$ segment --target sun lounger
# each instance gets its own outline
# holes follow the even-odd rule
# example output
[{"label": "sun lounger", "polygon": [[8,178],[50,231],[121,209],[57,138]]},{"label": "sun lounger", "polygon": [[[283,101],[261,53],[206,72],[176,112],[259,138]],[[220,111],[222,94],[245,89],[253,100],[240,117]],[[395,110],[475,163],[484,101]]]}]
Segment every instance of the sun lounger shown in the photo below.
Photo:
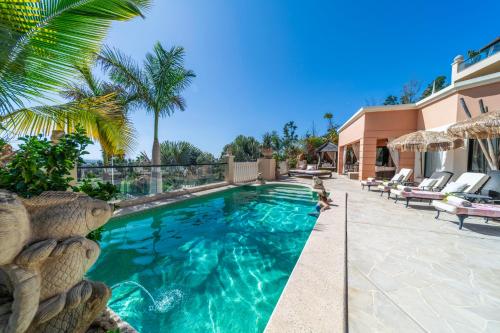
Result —
[{"label": "sun lounger", "polygon": [[478,194],[465,194],[464,197],[467,200],[477,202],[491,203],[500,204],[500,171],[496,170],[497,171],[491,171],[488,173],[489,179],[481,189]]},{"label": "sun lounger", "polygon": [[294,175],[297,176],[309,176],[311,177],[316,176],[318,177],[323,176],[327,176],[332,177],[332,171],[330,170],[305,170],[297,169],[293,169],[288,171],[288,175],[290,176]]},{"label": "sun lounger", "polygon": [[413,186],[397,185],[397,187],[390,190],[390,195],[394,195],[397,203],[398,197],[405,197],[406,192],[410,192],[415,190],[432,191],[434,192],[442,190],[449,182],[454,173],[446,171],[440,171],[438,172],[434,172],[430,177],[425,179],[417,186]]},{"label": "sun lounger", "polygon": [[476,193],[485,183],[490,176],[480,173],[465,172],[454,182],[452,182],[447,185],[440,191],[429,191],[419,190],[401,191],[400,196],[406,199],[406,207],[409,207],[409,202],[413,199],[426,200],[430,201],[435,200],[442,200],[447,196],[445,195],[460,193]]},{"label": "sun lounger", "polygon": [[[369,192],[372,186],[377,186],[382,184],[385,182],[382,180],[378,180],[374,178],[369,178],[366,180],[361,181],[361,185],[363,190],[366,186],[367,187]],[[404,178],[404,174],[402,174],[403,170],[411,170],[409,169],[402,169],[394,175],[388,182],[392,183],[396,183],[400,181]]]},{"label": "sun lounger", "polygon": [[398,181],[394,181],[382,182],[384,183],[378,185],[377,188],[381,193],[381,197],[384,193],[388,193],[388,200],[389,198],[391,189],[396,187],[399,185],[406,185],[410,178],[413,172],[413,170],[411,169],[407,169],[403,168],[400,172],[400,178]]},{"label": "sun lounger", "polygon": [[438,219],[441,211],[456,215],[459,220],[459,229],[462,229],[465,219],[472,216],[485,218],[487,223],[491,219],[496,219],[500,218],[500,205],[473,203],[467,200],[453,196],[449,196],[445,199],[440,201],[436,200],[432,201],[432,205],[436,208],[437,212],[436,219]]}]

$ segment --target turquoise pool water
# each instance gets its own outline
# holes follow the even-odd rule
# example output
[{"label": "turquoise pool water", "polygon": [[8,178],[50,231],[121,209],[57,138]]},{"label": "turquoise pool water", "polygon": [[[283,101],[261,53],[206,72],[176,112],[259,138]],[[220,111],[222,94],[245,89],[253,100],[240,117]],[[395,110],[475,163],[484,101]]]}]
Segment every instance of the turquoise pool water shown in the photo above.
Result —
[{"label": "turquoise pool water", "polygon": [[268,185],[260,187],[245,186],[186,201],[166,207],[111,220],[106,226],[101,241],[102,252],[98,261],[89,273],[89,278],[104,281],[114,290],[109,306],[142,333],[171,332],[262,332],[272,312],[313,227],[317,218],[307,215],[314,210],[315,201],[310,190],[299,186]]}]

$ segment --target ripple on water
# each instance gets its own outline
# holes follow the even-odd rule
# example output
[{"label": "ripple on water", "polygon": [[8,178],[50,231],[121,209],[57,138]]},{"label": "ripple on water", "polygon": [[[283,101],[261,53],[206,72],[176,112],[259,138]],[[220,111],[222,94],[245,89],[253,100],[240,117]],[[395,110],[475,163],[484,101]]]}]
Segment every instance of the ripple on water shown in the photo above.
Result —
[{"label": "ripple on water", "polygon": [[285,285],[315,222],[315,218],[308,215],[314,208],[315,203],[309,189],[299,187],[281,186],[243,187],[188,201],[167,207],[113,220],[106,226],[102,236],[102,254],[90,274],[90,278],[102,281],[114,286],[110,307],[143,333],[168,332],[262,332]]}]

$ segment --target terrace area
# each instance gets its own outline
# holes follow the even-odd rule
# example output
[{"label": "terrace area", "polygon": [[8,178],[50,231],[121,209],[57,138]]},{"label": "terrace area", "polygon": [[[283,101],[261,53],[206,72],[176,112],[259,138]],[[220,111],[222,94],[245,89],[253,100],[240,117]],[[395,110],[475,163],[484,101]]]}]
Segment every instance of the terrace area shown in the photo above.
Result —
[{"label": "terrace area", "polygon": [[[458,230],[458,223],[455,216],[444,214],[436,221],[434,209],[426,203],[416,203],[407,209],[402,202],[396,204],[375,192],[362,191],[359,182],[340,176],[324,180],[325,187],[332,192],[336,206],[331,207],[336,219],[343,218],[345,192],[348,193],[348,314],[349,332],[498,332],[500,328],[500,317],[498,310],[500,303],[500,285],[497,280],[500,273],[500,223],[493,221],[485,224],[482,219],[469,218],[462,230]],[[301,298],[304,302],[303,309],[312,306],[315,300],[308,298],[306,294],[311,292],[305,289]],[[297,280],[299,270],[294,272],[290,281]],[[301,258],[296,266],[313,264],[302,262]],[[298,178],[298,183],[311,181]],[[323,231],[314,230],[312,236]],[[324,257],[313,260],[324,261]]]}]

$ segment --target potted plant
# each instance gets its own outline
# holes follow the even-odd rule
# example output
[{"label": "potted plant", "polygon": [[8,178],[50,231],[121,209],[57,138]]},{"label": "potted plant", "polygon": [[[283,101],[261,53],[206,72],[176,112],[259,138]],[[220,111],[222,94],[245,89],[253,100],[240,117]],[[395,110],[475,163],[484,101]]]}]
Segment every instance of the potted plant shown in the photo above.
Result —
[{"label": "potted plant", "polygon": [[273,157],[273,149],[271,147],[267,147],[263,146],[261,149],[261,152],[264,157],[265,158],[269,159]]}]

